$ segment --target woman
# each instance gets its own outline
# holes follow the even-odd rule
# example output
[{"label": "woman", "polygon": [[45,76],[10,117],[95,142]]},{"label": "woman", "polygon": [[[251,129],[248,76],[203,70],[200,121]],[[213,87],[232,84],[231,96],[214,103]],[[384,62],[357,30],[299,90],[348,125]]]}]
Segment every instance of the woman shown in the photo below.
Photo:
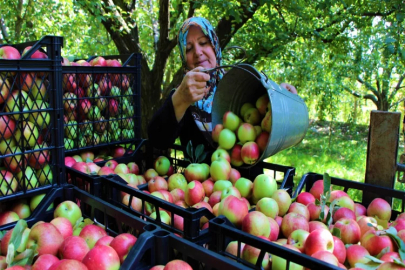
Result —
[{"label": "woman", "polygon": [[[171,92],[163,105],[153,117],[148,128],[148,137],[153,146],[160,149],[167,149],[171,147],[178,136],[182,145],[186,146],[191,139],[194,147],[200,144],[204,145],[206,149],[215,149],[211,134],[213,128],[212,123],[211,114],[213,98],[218,84],[225,72],[221,69],[217,69],[208,73],[203,70],[220,66],[222,57],[221,50],[218,38],[211,24],[206,19],[199,17],[193,17],[186,20],[180,29],[178,36],[178,44],[185,74],[181,83],[178,88]],[[295,87],[285,84],[283,86],[291,92],[296,93]]]}]

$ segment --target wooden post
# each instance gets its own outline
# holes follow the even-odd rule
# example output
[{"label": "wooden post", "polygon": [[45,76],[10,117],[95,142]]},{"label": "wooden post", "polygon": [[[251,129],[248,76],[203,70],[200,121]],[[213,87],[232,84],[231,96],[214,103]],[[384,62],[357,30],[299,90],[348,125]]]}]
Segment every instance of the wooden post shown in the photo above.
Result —
[{"label": "wooden post", "polygon": [[[376,111],[372,111],[370,117],[370,122],[367,155],[367,159],[365,179],[365,183],[384,187],[393,188],[395,183],[395,176],[397,168],[397,161],[399,137],[399,130],[401,113],[397,112]],[[364,192],[363,197],[363,204],[368,205],[374,198],[382,196],[368,192]],[[389,202],[391,202],[391,198],[384,198]]]}]

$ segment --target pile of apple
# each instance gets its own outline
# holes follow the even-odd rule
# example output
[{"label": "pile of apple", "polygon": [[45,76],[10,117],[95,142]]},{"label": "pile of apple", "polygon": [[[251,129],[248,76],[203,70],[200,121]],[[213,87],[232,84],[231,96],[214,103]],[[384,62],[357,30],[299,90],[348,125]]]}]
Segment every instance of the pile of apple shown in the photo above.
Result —
[{"label": "pile of apple", "polygon": [[[51,119],[50,113],[46,111],[49,107],[47,91],[48,80],[47,75],[42,72],[4,72],[0,74],[0,110],[12,114],[0,115],[0,156],[7,155],[2,161],[1,165],[0,179],[1,183],[0,190],[0,196],[4,196],[9,195],[19,190],[27,190],[52,183],[52,172],[51,167],[47,164],[50,160],[50,154],[47,143],[50,138],[48,129]],[[5,46],[0,48],[0,59],[20,59],[21,56],[18,50],[10,46]],[[38,50],[30,57],[33,59],[41,59],[48,58],[46,54]],[[31,46],[24,48],[23,55],[31,48]],[[24,153],[28,150],[33,150],[28,154]]]},{"label": "pile of apple", "polygon": [[[135,112],[132,99],[134,94],[130,86],[128,75],[111,73],[106,74],[98,73],[73,73],[71,74],[64,74],[62,86],[63,88],[65,135],[64,141],[66,149],[78,148],[102,143],[106,143],[128,139],[132,139],[135,137],[133,116]],[[84,60],[79,60],[75,62],[69,62],[65,57],[62,66],[111,67],[118,68],[122,66],[120,62],[116,59],[109,60],[99,56],[88,62]]]},{"label": "pile of apple", "polygon": [[250,165],[256,163],[267,147],[272,123],[270,104],[268,94],[265,94],[257,99],[256,104],[247,103],[243,104],[240,110],[240,114],[231,111],[227,111],[223,116],[223,123],[215,126],[212,133],[212,138],[214,142],[217,142],[220,148],[230,151],[231,155],[231,165],[238,167],[246,164]]},{"label": "pile of apple", "polygon": [[176,259],[171,261],[170,261],[165,265],[157,265],[149,269],[152,270],[176,270],[180,269],[185,270],[192,270],[192,267],[186,262],[182,260]]},{"label": "pile of apple", "polygon": [[10,267],[6,269],[27,269],[36,270],[59,269],[73,269],[77,270],[94,269],[118,269],[138,239],[130,233],[121,233],[115,237],[109,236],[102,226],[93,224],[93,221],[87,219],[83,220],[82,213],[80,207],[72,201],[67,200],[62,202],[55,208],[54,217],[50,222],[39,221],[30,228],[27,227],[27,223],[23,220],[19,221],[15,227],[5,233],[1,241],[0,269],[4,269],[8,266]]}]

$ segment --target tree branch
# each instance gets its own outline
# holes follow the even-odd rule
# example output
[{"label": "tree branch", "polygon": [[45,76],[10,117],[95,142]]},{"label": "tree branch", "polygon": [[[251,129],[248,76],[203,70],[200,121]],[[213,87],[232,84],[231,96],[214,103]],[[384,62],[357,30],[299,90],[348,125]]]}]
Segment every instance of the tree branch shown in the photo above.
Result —
[{"label": "tree branch", "polygon": [[2,44],[3,43],[2,40],[5,40],[6,43],[9,43],[9,37],[5,23],[3,16],[1,16],[0,19],[0,24],[2,39],[0,40]]},{"label": "tree branch", "polygon": [[376,97],[376,96],[369,94],[363,95],[355,91],[344,85],[343,84],[343,89],[352,95],[358,98],[367,99],[371,100],[377,107],[378,99]]},{"label": "tree branch", "polygon": [[357,80],[359,82],[365,86],[366,88],[367,89],[371,91],[375,96],[379,96],[380,93],[373,87],[369,83],[364,81],[361,77],[358,77]]},{"label": "tree branch", "polygon": [[405,74],[401,75],[398,81],[398,82],[394,88],[390,95],[390,99],[391,99],[396,96],[397,92],[402,88],[401,85],[405,77]]}]

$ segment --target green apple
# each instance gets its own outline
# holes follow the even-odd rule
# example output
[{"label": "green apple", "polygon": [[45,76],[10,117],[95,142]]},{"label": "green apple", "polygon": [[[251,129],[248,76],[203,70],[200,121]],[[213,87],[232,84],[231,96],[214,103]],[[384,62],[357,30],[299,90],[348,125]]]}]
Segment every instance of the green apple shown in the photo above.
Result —
[{"label": "green apple", "polygon": [[236,181],[235,186],[239,191],[242,197],[247,198],[245,199],[250,199],[252,195],[253,189],[253,182],[250,180],[246,178],[241,177]]},{"label": "green apple", "polygon": [[39,182],[35,172],[33,168],[29,166],[28,165],[25,169],[25,170],[20,171],[17,175],[17,180],[18,178],[19,183],[22,183],[24,180],[25,184],[26,190],[30,190],[38,187],[38,182]]},{"label": "green apple", "polygon": [[225,128],[219,133],[218,143],[221,148],[228,150],[232,149],[236,142],[236,136],[234,132],[229,129]]},{"label": "green apple", "polygon": [[168,190],[171,191],[177,188],[178,188],[184,191],[186,190],[187,184],[188,184],[186,179],[183,174],[177,173],[173,174],[168,178]]},{"label": "green apple", "polygon": [[[272,269],[287,269],[287,262],[285,258],[274,255],[271,255],[272,261]],[[295,263],[291,262],[289,262],[288,265],[290,270],[303,270],[304,268],[304,267]],[[284,245],[284,247],[291,249],[299,253],[302,253],[297,248],[291,245]],[[273,242],[280,245],[282,245],[281,244],[277,242]]]},{"label": "green apple", "polygon": [[14,133],[16,141],[19,145],[24,145],[24,147],[28,147],[33,148],[36,144],[39,137],[39,133],[38,129],[35,125],[35,124],[29,121],[23,121],[22,126],[22,130],[19,126]]},{"label": "green apple", "polygon": [[232,186],[231,186],[229,187],[228,187],[223,190],[222,191],[221,196],[221,200],[222,200],[231,195],[232,195],[238,198],[241,198],[241,195],[237,188],[236,188]]},{"label": "green apple", "polygon": [[247,110],[251,108],[255,108],[255,106],[251,103],[244,103],[241,108],[240,111],[240,115],[242,118],[243,120],[244,118],[244,116]]},{"label": "green apple", "polygon": [[225,129],[228,129],[232,131],[236,131],[238,127],[239,127],[241,123],[241,119],[234,113],[231,111],[227,111],[223,116],[223,125]]},{"label": "green apple", "polygon": [[169,170],[169,169],[171,165],[170,160],[165,156],[160,156],[158,157],[157,157],[154,163],[154,168],[157,173],[161,176],[162,176],[166,175]]},{"label": "green apple", "polygon": [[30,113],[29,116],[28,120],[31,122],[36,124],[40,129],[48,127],[51,117],[50,118],[50,113],[45,110],[49,108],[49,107],[48,103],[43,101],[44,100],[34,100],[34,101],[33,105],[31,109],[34,110],[40,110],[40,112],[38,112]]},{"label": "green apple", "polygon": [[[47,194],[40,194],[33,196],[30,201],[30,209],[32,213],[40,203],[42,200],[46,195]],[[53,209],[53,203],[50,203],[52,204],[48,207],[47,211]]]},{"label": "green apple", "polygon": [[277,202],[279,210],[279,216],[284,216],[287,212],[291,204],[291,198],[287,191],[283,189],[277,189],[271,197],[273,199]]},{"label": "green apple", "polygon": [[211,177],[214,182],[220,180],[229,180],[231,172],[231,168],[232,170],[230,163],[225,159],[220,157],[215,160],[215,161],[211,163],[210,170]]},{"label": "green apple", "polygon": [[207,167],[209,168],[208,164],[202,163],[190,163],[186,168],[184,172],[184,175],[187,181],[190,182],[196,180],[202,182],[208,179],[210,171]]},{"label": "green apple", "polygon": [[260,212],[261,212],[267,216],[272,218],[275,219],[276,215],[277,217],[279,213],[279,209],[277,201],[271,198],[267,197],[266,197],[259,200],[256,205],[256,210]]},{"label": "green apple", "polygon": [[[167,212],[162,210],[160,212],[159,210],[160,217],[160,221],[168,225],[172,224],[171,223],[171,218]],[[155,219],[157,218],[157,214],[158,213],[154,212],[150,215],[151,218]]]},{"label": "green apple", "polygon": [[213,192],[218,191],[222,191],[229,187],[232,187],[232,182],[231,182],[228,180],[219,180],[214,183],[214,185]]},{"label": "green apple", "polygon": [[66,137],[73,140],[74,139],[76,139],[78,134],[78,128],[77,121],[68,121],[64,128],[65,134]]},{"label": "green apple", "polygon": [[54,214],[54,218],[59,217],[64,217],[68,219],[71,222],[72,226],[75,226],[77,220],[82,217],[82,213],[80,208],[76,203],[72,201],[67,200],[62,202],[55,208]]},{"label": "green apple", "polygon": [[87,114],[88,119],[92,121],[95,121],[101,118],[101,112],[100,108],[96,106],[92,106]]},{"label": "green apple", "polygon": [[116,87],[118,86],[113,86],[110,91],[110,96],[121,96],[121,92],[120,88]]},{"label": "green apple", "polygon": [[277,184],[276,180],[268,175],[264,174],[259,174],[255,179],[253,183],[253,191],[252,195],[253,201],[255,204],[261,199],[265,197],[272,197],[273,193],[277,190]]}]

